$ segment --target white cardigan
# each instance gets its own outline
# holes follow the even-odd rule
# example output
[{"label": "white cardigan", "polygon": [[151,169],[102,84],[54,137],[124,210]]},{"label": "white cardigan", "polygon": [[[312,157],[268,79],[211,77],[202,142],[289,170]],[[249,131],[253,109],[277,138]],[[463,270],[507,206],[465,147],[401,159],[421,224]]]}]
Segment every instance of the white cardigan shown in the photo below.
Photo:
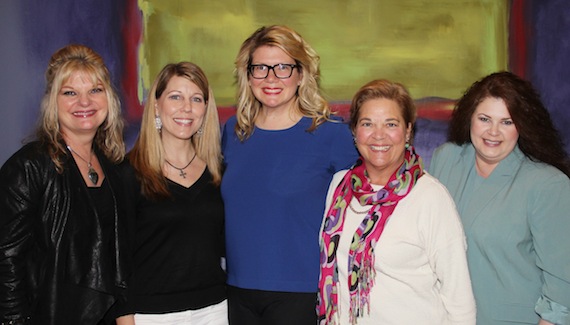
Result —
[{"label": "white cardigan", "polygon": [[[389,219],[375,248],[375,261],[376,279],[370,295],[370,314],[358,319],[358,325],[395,324],[475,324],[476,310],[470,282],[466,258],[466,242],[462,226],[453,200],[445,187],[429,174],[425,173],[418,181],[410,193],[400,201]],[[348,209],[337,253],[339,272],[339,307],[340,325],[349,324],[349,298],[347,278],[347,266],[349,246],[353,235],[366,214],[357,214]],[[336,173],[331,183],[327,197],[327,212],[335,189],[347,172],[347,170]],[[357,211],[366,211],[354,197],[350,205]]]}]

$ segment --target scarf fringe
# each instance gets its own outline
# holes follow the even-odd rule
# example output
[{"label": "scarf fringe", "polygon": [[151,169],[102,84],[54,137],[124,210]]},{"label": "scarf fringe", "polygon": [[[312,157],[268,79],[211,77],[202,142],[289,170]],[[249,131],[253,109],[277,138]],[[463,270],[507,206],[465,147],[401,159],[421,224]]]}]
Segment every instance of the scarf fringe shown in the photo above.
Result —
[{"label": "scarf fringe", "polygon": [[375,260],[375,256],[372,251],[369,258],[365,259],[363,266],[358,273],[358,286],[357,293],[350,298],[350,302],[349,321],[351,325],[357,324],[357,318],[370,314],[370,293],[375,283],[376,271],[374,268]]}]

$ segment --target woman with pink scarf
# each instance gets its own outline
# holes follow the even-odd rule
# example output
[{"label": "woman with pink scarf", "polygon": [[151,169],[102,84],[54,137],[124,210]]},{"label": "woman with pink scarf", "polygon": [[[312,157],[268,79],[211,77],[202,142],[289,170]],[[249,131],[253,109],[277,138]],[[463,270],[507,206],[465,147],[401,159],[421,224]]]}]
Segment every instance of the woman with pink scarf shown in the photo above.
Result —
[{"label": "woman with pink scarf", "polygon": [[317,309],[320,324],[475,324],[475,306],[466,259],[466,246],[464,232],[453,201],[446,188],[424,170],[422,161],[411,144],[416,111],[412,98],[403,85],[385,80],[375,80],[362,87],[352,100],[350,125],[360,157],[351,169],[338,172],[332,180],[327,197],[327,206],[320,239],[321,255],[321,270],[319,282],[319,299]]}]

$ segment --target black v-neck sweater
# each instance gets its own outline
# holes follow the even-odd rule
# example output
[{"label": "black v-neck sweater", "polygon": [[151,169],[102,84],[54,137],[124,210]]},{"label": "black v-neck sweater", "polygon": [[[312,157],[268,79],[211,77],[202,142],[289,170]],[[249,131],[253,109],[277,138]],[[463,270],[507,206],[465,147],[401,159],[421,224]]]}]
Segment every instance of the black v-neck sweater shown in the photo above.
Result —
[{"label": "black v-neck sweater", "polygon": [[132,310],[137,313],[163,313],[197,309],[218,303],[226,299],[226,291],[225,287],[226,275],[220,263],[224,253],[224,208],[219,188],[211,183],[212,176],[206,168],[200,178],[188,188],[168,180],[168,187],[172,196],[169,200],[151,201],[138,194],[136,201],[134,264],[133,276],[130,287],[128,299]]}]

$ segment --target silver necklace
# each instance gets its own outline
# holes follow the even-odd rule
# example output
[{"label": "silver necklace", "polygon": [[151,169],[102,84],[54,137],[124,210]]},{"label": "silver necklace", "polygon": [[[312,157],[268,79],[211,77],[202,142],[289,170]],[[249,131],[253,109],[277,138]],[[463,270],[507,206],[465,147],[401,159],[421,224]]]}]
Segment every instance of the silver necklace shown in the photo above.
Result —
[{"label": "silver necklace", "polygon": [[88,161],[81,156],[76,152],[68,145],[67,147],[70,152],[78,157],[86,163],[87,163],[88,169],[88,177],[94,185],[96,185],[98,181],[99,176],[98,174],[93,167],[91,162],[92,154],[92,150],[89,157],[89,161]]},{"label": "silver necklace", "polygon": [[179,176],[186,178],[187,173],[184,171],[193,161],[196,157],[196,153],[194,153],[194,155],[187,165],[182,168],[179,168],[170,163],[169,161],[165,159],[165,160],[170,166],[174,168],[180,172]]},{"label": "silver necklace", "polygon": [[358,211],[353,208],[351,202],[350,202],[348,206],[349,206],[349,209],[353,212],[357,214],[366,214],[370,211],[368,210],[362,211]]}]

